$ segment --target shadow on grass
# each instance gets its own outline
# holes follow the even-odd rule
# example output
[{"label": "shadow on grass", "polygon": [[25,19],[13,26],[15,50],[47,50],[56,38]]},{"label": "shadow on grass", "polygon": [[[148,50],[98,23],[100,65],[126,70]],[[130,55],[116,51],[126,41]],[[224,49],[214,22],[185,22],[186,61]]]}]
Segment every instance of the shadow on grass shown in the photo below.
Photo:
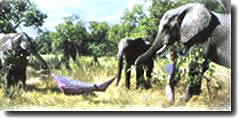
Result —
[{"label": "shadow on grass", "polygon": [[[51,93],[63,93],[63,92],[56,87],[49,88],[45,87],[46,88],[40,88],[34,85],[27,85],[27,86],[25,91],[29,92],[36,91],[34,92],[39,92],[43,94],[47,94],[50,90]],[[89,100],[93,98],[91,97],[97,97],[97,95],[93,92],[88,92],[86,93],[74,93],[70,94],[64,93],[65,94],[63,95],[70,96],[75,96],[79,95],[83,96],[84,99]]]},{"label": "shadow on grass", "polygon": [[44,87],[46,88],[40,88],[34,85],[27,85],[26,90],[27,92],[31,92],[34,91],[39,92],[45,94],[47,94],[49,91],[53,93],[61,93],[61,91],[56,87],[50,88]]}]

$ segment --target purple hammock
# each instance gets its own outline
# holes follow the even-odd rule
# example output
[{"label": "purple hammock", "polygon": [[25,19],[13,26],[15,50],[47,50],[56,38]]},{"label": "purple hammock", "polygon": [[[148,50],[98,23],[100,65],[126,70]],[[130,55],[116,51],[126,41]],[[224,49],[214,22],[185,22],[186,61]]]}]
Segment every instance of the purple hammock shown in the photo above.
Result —
[{"label": "purple hammock", "polygon": [[78,94],[91,92],[98,91],[104,92],[115,79],[117,77],[111,78],[113,79],[108,80],[101,84],[93,84],[84,82],[77,80],[72,80],[68,78],[56,75],[53,75],[53,79],[55,80],[58,87],[63,93],[68,94]]}]

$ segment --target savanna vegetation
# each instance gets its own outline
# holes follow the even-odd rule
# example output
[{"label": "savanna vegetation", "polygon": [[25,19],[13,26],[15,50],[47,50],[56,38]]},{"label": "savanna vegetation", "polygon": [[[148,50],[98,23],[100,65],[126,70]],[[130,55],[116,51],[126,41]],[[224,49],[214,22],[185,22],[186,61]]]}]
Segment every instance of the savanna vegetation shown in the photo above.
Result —
[{"label": "savanna vegetation", "polygon": [[[36,4],[29,0],[8,0],[0,3],[0,33],[6,33],[15,32],[19,26],[32,27],[38,30],[38,35],[34,40],[39,53],[46,59],[53,73],[73,79],[89,82],[95,82],[100,83],[111,78],[117,74],[117,60],[116,58],[118,42],[125,37],[131,37],[133,38],[142,37],[152,43],[157,34],[159,21],[165,12],[170,9],[176,8],[187,3],[194,2],[200,2],[204,4],[211,10],[219,12],[224,12],[222,6],[214,0],[145,0],[152,2],[147,10],[143,9],[147,6],[143,4],[134,5],[131,9],[126,9],[123,14],[119,23],[115,24],[111,24],[104,21],[85,21],[81,18],[81,14],[77,14],[64,18],[64,22],[57,25],[54,31],[40,29],[48,15],[39,10]],[[25,92],[17,87],[13,89],[11,97],[4,96],[4,81],[0,75],[0,110],[138,110],[227,110],[231,110],[231,70],[211,62],[209,69],[204,75],[202,88],[202,92],[199,96],[195,96],[186,103],[182,102],[181,97],[183,94],[184,86],[189,79],[187,75],[181,79],[176,88],[176,102],[171,106],[166,100],[164,91],[166,82],[165,64],[168,62],[163,56],[157,56],[155,62],[155,66],[152,80],[152,88],[147,90],[143,89],[135,89],[135,74],[133,70],[131,78],[132,80],[132,90],[126,89],[124,85],[124,79],[120,82],[120,86],[116,87],[114,82],[105,93],[100,93],[77,95],[65,95],[58,90],[56,84],[51,78],[38,68],[38,62],[33,58],[29,56],[30,64],[27,70],[27,89]],[[188,64],[194,56],[190,56],[185,58],[181,57],[178,58],[178,65],[186,69]],[[197,56],[201,56],[201,50],[197,50],[193,55]],[[207,86],[207,80],[210,80],[210,87]]]}]

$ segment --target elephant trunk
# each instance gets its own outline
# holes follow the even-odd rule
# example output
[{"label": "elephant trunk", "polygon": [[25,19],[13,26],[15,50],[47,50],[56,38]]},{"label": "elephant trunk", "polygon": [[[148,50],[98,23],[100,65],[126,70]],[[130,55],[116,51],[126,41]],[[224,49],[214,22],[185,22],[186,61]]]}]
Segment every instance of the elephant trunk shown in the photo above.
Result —
[{"label": "elephant trunk", "polygon": [[153,44],[145,53],[138,57],[135,63],[137,68],[138,67],[139,67],[149,59],[152,59],[156,54],[157,53],[159,54],[160,53],[165,49],[166,45],[163,45],[162,41],[157,38],[162,38],[160,37],[159,37],[159,33],[158,35],[156,38],[154,43]]},{"label": "elephant trunk", "polygon": [[43,69],[50,71],[48,70],[50,70],[46,61],[39,55],[35,49],[31,49],[30,52],[41,62]]},{"label": "elephant trunk", "polygon": [[36,49],[35,48],[33,43],[30,37],[25,33],[23,34],[25,35],[27,39],[30,44],[27,49],[28,49],[30,53],[34,55],[37,59],[38,60],[39,60],[43,68],[44,69],[49,71],[50,70],[46,61],[38,54]]},{"label": "elephant trunk", "polygon": [[123,57],[121,53],[119,56],[118,54],[118,67],[117,80],[116,86],[118,86],[119,83],[121,78],[121,75],[123,67]]}]

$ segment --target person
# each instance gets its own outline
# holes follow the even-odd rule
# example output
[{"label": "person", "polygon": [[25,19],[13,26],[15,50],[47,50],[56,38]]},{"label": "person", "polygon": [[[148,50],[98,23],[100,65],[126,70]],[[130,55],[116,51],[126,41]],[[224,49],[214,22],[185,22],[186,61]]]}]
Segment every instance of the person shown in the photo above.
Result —
[{"label": "person", "polygon": [[165,89],[165,93],[167,97],[168,102],[171,104],[175,103],[174,102],[175,96],[174,90],[175,92],[175,88],[176,80],[175,82],[176,66],[176,62],[175,57],[176,59],[176,54],[174,50],[172,49],[170,49],[167,55],[168,61],[169,59],[169,64],[166,65],[167,77],[167,83]]},{"label": "person", "polygon": [[167,101],[171,104],[173,104],[175,100],[175,88],[180,79],[185,75],[185,71],[184,68],[179,66],[179,69],[176,64],[177,62],[177,55],[175,50],[173,49],[175,48],[170,48],[166,57],[168,58],[168,62],[170,62],[166,65],[167,79],[165,90],[165,92],[167,99]]}]

